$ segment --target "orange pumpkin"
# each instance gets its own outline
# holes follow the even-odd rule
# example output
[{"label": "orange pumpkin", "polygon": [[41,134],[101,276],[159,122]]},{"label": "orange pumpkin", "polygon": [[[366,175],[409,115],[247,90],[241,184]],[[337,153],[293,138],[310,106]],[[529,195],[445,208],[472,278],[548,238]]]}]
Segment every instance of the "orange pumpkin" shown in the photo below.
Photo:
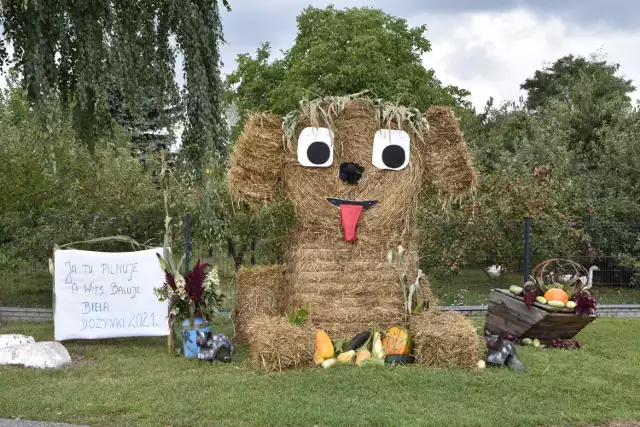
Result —
[{"label": "orange pumpkin", "polygon": [[409,354],[411,347],[411,339],[409,333],[406,329],[399,327],[393,327],[386,332],[383,346],[385,355],[396,355]]},{"label": "orange pumpkin", "polygon": [[544,294],[544,298],[548,301],[560,301],[566,303],[568,302],[569,298],[568,294],[564,291],[565,290],[555,288],[549,290]]}]

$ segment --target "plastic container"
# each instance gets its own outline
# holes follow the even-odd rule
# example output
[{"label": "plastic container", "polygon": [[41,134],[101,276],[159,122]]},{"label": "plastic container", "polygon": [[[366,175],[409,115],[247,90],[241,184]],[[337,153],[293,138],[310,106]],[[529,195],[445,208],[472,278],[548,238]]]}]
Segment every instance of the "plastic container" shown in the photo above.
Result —
[{"label": "plastic container", "polygon": [[189,358],[196,358],[198,353],[197,338],[197,332],[200,331],[206,334],[206,333],[210,331],[210,327],[209,322],[200,317],[196,317],[192,320],[186,318],[182,324],[182,336],[184,353],[184,357]]}]

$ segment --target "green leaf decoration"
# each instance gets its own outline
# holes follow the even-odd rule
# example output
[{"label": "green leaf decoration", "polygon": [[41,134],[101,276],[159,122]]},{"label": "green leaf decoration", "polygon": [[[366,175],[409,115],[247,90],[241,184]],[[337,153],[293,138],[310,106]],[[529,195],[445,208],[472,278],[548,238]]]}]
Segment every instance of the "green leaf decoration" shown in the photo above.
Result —
[{"label": "green leaf decoration", "polygon": [[332,343],[334,343],[334,347],[336,354],[336,355],[340,353],[344,352],[345,346],[349,344],[349,340],[341,339],[337,339]]},{"label": "green leaf decoration", "polygon": [[299,325],[304,323],[308,318],[309,313],[306,309],[302,308],[293,313],[287,314],[288,321],[292,324],[295,325]]}]

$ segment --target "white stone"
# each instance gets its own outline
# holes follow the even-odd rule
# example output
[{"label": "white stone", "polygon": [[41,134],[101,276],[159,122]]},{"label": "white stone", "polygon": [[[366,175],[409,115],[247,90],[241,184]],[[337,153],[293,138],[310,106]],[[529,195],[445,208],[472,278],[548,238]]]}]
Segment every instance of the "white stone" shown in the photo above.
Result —
[{"label": "white stone", "polygon": [[70,356],[67,350],[61,343],[53,341],[48,341],[44,342],[30,343],[0,348],[0,365],[22,365],[26,367],[41,368],[57,368],[62,366],[71,362]]},{"label": "white stone", "polygon": [[36,342],[32,336],[28,336],[17,334],[0,334],[0,349],[6,347],[16,345],[34,343]]}]

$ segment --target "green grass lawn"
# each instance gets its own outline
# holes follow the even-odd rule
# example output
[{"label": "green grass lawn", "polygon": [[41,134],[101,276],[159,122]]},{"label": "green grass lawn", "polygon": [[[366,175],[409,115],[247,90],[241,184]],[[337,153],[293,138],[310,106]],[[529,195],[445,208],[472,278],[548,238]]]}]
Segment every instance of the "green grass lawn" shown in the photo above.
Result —
[{"label": "green grass lawn", "polygon": [[[65,343],[77,364],[67,368],[43,371],[11,367],[0,368],[0,417],[119,426],[335,426],[339,425],[432,426],[550,426],[640,419],[640,321],[629,319],[597,319],[578,336],[584,346],[583,352],[519,347],[520,356],[527,370],[522,374],[503,369],[470,370],[462,369],[439,371],[415,367],[372,367],[360,369],[348,366],[335,366],[330,369],[311,369],[268,374],[250,370],[246,363],[245,348],[239,347],[232,365],[213,364],[167,355],[165,339],[126,339]],[[23,333],[32,335],[38,340],[52,339],[52,324],[11,324],[0,329],[0,333]]]},{"label": "green grass lawn", "polygon": [[[519,273],[506,274],[503,284],[489,279],[480,269],[461,270],[461,275],[448,279],[430,279],[431,286],[441,305],[486,305],[490,289],[496,287],[508,288],[512,284],[521,285],[522,277]],[[36,270],[17,274],[10,271],[0,271],[0,306],[9,306],[47,308],[52,307],[52,279],[47,270]],[[592,293],[599,304],[640,304],[640,288],[633,289],[627,288],[602,288],[594,287]],[[233,280],[234,273],[233,262],[218,262],[220,274],[223,285],[223,292],[230,297],[223,310],[231,310],[235,287]],[[216,263],[212,259],[205,259],[204,262]]]}]

